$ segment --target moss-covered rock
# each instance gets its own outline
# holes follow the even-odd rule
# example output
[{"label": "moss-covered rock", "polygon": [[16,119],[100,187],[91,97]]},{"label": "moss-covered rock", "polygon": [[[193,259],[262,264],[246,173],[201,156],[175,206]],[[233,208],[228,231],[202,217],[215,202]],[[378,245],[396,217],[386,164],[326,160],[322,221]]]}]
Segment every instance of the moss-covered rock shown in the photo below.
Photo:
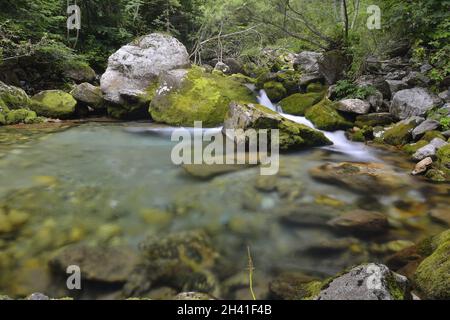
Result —
[{"label": "moss-covered rock", "polygon": [[23,89],[16,87],[7,85],[0,81],[0,108],[17,109],[25,108],[29,107],[30,103],[30,99]]},{"label": "moss-covered rock", "polygon": [[58,118],[65,119],[69,118],[74,114],[77,103],[75,99],[69,94],[59,90],[47,90],[39,93],[32,97],[33,102],[29,108],[37,113],[37,115],[51,118]]},{"label": "moss-covered rock", "polygon": [[284,151],[309,147],[328,145],[333,144],[325,136],[322,132],[313,129],[301,124],[296,123],[261,105],[255,104],[231,103],[224,124],[224,133],[227,134],[227,129],[242,129],[245,136],[245,131],[249,129],[253,129],[257,130],[262,129],[279,129],[279,148]]},{"label": "moss-covered rock", "polygon": [[434,139],[437,138],[441,139],[445,141],[446,139],[442,134],[440,131],[434,130],[433,131],[429,131],[425,133],[425,134],[422,138],[422,140],[424,140],[428,142],[430,142]]},{"label": "moss-covered rock", "polygon": [[306,111],[311,107],[321,101],[323,97],[322,93],[311,92],[313,93],[308,93],[304,94],[298,93],[292,95],[280,101],[280,106],[285,113],[302,116],[304,116]]},{"label": "moss-covered rock", "polygon": [[231,101],[255,102],[255,98],[250,90],[245,86],[229,77],[205,73],[198,68],[191,68],[177,84],[170,84],[163,81],[157,91],[157,96],[152,100],[149,111],[152,117],[155,121],[179,126],[193,126],[194,121],[202,121],[204,127],[213,127],[222,124],[225,116],[228,111],[228,107]]},{"label": "moss-covered rock", "polygon": [[408,144],[402,147],[402,150],[407,153],[411,155],[412,155],[415,153],[421,148],[429,144],[429,142],[425,140],[421,140],[415,143]]},{"label": "moss-covered rock", "polygon": [[450,252],[450,230],[448,230],[435,237],[434,236],[430,242],[430,247],[432,252],[418,267],[414,275],[414,281],[416,286],[425,297],[429,299],[443,299],[447,300],[450,299],[450,258],[449,260]]},{"label": "moss-covered rock", "polygon": [[306,118],[313,122],[315,126],[319,129],[328,131],[343,130],[352,127],[352,123],[347,120],[340,114],[336,110],[333,103],[329,100],[325,98],[319,103],[308,109],[305,114]]},{"label": "moss-covered rock", "polygon": [[392,124],[395,120],[393,116],[389,113],[372,113],[364,115],[360,115],[356,117],[355,125],[361,128],[365,126],[369,126],[373,127],[378,126],[383,126]]},{"label": "moss-covered rock", "polygon": [[437,165],[440,171],[441,170],[445,175],[447,180],[450,180],[450,144],[447,144],[439,149],[437,153]]},{"label": "moss-covered rock", "polygon": [[401,121],[396,124],[389,129],[385,131],[382,137],[383,141],[387,144],[397,146],[406,144],[412,140],[412,136],[411,133],[414,128],[420,123],[421,119],[416,117]]},{"label": "moss-covered rock", "polygon": [[278,72],[276,75],[276,81],[280,82],[286,90],[288,94],[292,94],[298,92],[299,92],[299,82],[301,77],[301,73],[293,70],[286,70],[288,71]]},{"label": "moss-covered rock", "polygon": [[288,300],[307,300],[312,299],[318,295],[322,287],[322,283],[316,279],[299,273],[284,273],[279,276],[269,284],[269,289],[271,298],[275,299]]},{"label": "moss-covered rock", "polygon": [[306,89],[307,93],[320,93],[324,91],[325,89],[325,87],[320,83],[318,83],[314,82],[309,84]]},{"label": "moss-covered rock", "polygon": [[281,83],[274,81],[270,81],[265,83],[263,87],[266,92],[268,97],[273,101],[279,101],[285,97],[286,97],[287,93],[287,91]]},{"label": "moss-covered rock", "polygon": [[37,123],[42,122],[42,119],[37,117],[36,113],[33,111],[26,109],[15,109],[17,110],[12,110],[6,114],[6,124],[11,125],[11,124],[26,123],[28,124],[33,123]]},{"label": "moss-covered rock", "polygon": [[350,140],[357,142],[363,142],[371,140],[373,140],[374,137],[373,132],[373,128],[368,126],[364,126],[363,128],[355,128],[349,132],[348,131],[348,136]]}]

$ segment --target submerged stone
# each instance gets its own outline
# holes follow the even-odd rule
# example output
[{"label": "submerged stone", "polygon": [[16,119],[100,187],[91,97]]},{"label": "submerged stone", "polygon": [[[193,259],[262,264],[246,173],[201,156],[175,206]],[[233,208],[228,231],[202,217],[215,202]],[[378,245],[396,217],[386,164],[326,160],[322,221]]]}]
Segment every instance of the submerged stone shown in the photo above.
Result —
[{"label": "submerged stone", "polygon": [[383,233],[387,231],[389,227],[388,223],[387,216],[379,212],[375,212],[363,210],[356,210],[347,213],[330,221],[329,220],[329,225],[340,231],[356,234],[363,235],[370,235],[374,234]]},{"label": "submerged stone", "polygon": [[323,182],[342,186],[346,188],[364,194],[369,193],[378,193],[385,194],[403,188],[409,187],[411,183],[408,176],[404,176],[388,167],[387,165],[379,163],[356,163],[344,162],[336,164],[325,164],[310,170],[309,173],[313,178]]},{"label": "submerged stone", "polygon": [[269,289],[270,295],[272,299],[283,300],[306,300],[311,299],[319,294],[322,284],[321,282],[314,278],[300,273],[284,273],[279,276],[269,283]]}]

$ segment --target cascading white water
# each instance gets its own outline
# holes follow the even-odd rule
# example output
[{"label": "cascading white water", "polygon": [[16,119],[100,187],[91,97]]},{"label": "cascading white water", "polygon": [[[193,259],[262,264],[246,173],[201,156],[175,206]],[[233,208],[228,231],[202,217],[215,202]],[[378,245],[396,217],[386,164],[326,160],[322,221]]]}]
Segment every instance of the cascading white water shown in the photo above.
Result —
[{"label": "cascading white water", "polygon": [[[330,150],[349,155],[353,158],[360,161],[375,161],[377,159],[365,144],[348,140],[344,131],[329,132],[320,130],[329,140],[333,142],[333,146],[328,146],[323,148]],[[307,126],[316,129],[313,123],[306,118],[283,113],[281,107],[272,103],[264,90],[260,90],[258,97],[257,96],[258,103],[270,109],[280,113],[284,117],[290,120]]]}]

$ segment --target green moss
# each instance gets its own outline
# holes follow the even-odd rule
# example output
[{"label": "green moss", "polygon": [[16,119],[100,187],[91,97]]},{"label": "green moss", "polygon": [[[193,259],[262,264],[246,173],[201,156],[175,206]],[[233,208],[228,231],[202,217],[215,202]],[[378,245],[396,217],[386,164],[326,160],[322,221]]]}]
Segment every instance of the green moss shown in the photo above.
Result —
[{"label": "green moss", "polygon": [[411,155],[421,148],[429,144],[429,142],[425,140],[421,140],[415,143],[409,144],[408,144],[402,147],[402,150],[407,153]]},{"label": "green moss", "polygon": [[284,98],[287,94],[287,91],[281,83],[274,81],[270,81],[265,83],[263,87],[267,94],[270,100],[275,101],[279,101]]},{"label": "green moss", "polygon": [[287,91],[289,93],[294,93],[299,91],[299,82],[301,77],[301,73],[293,70],[288,70],[286,71],[277,73],[276,76],[276,81],[280,82]]},{"label": "green moss", "polygon": [[323,97],[323,93],[312,93],[302,94],[298,93],[290,96],[280,101],[280,105],[282,109],[285,113],[296,115],[303,116],[308,109],[321,101]]},{"label": "green moss", "polygon": [[10,125],[14,124],[23,123],[29,123],[33,122],[33,120],[37,118],[36,112],[25,109],[17,109],[11,111],[7,113],[6,118],[6,124]]},{"label": "green moss", "polygon": [[21,89],[13,86],[9,86],[0,81],[0,107],[5,108],[14,109],[27,108],[30,104],[30,100],[27,94]]},{"label": "green moss", "polygon": [[431,243],[434,249],[433,253],[424,260],[422,262],[418,267],[414,275],[414,281],[418,289],[429,299],[450,299],[450,261],[449,257],[450,253],[450,230],[449,230],[436,237],[434,237]]},{"label": "green moss", "polygon": [[387,283],[386,282],[388,292],[389,292],[393,300],[406,300],[405,294],[404,293],[404,289],[400,287],[399,283],[396,280],[393,274],[389,274],[386,279]]},{"label": "green moss", "polygon": [[229,104],[233,101],[256,102],[252,92],[246,87],[228,77],[204,73],[199,68],[192,68],[188,73],[180,88],[176,90],[175,89],[165,95],[160,97],[150,105],[150,114],[155,121],[179,126],[193,126],[194,121],[202,121],[204,127],[213,127],[222,124],[225,116],[228,111]]},{"label": "green moss", "polygon": [[0,113],[0,125],[5,125],[6,123],[6,119],[4,114],[2,113]]},{"label": "green moss", "polygon": [[442,134],[442,133],[436,130],[432,131],[430,131],[426,132],[424,136],[423,135],[422,140],[427,140],[425,141],[431,142],[433,139],[438,138],[439,138],[445,141],[446,139]]},{"label": "green moss", "polygon": [[444,182],[447,180],[443,171],[435,169],[429,169],[426,173],[425,175],[427,179],[431,180],[431,181],[439,183]]},{"label": "green moss", "polygon": [[378,126],[383,126],[392,124],[394,121],[393,117],[389,114],[387,113],[383,113],[385,114],[374,114],[360,115],[356,117],[355,125],[361,128],[365,126],[369,126],[373,127]]},{"label": "green moss", "polygon": [[50,90],[46,91],[43,91],[32,97],[33,102],[31,103],[30,108],[34,111],[40,116],[52,118],[57,118],[66,119],[71,117],[75,111],[75,108],[77,103],[75,99],[69,94],[59,90]]},{"label": "green moss", "polygon": [[408,143],[411,139],[411,133],[413,129],[414,129],[416,125],[414,122],[408,123],[399,122],[391,128],[386,131],[383,135],[382,137],[384,142],[388,144],[396,146],[399,145],[404,145]]},{"label": "green moss", "polygon": [[373,128],[371,127],[366,126],[358,130],[348,133],[350,140],[357,142],[363,142],[374,139],[373,138]]},{"label": "green moss", "polygon": [[345,129],[352,127],[352,123],[348,121],[341,115],[335,109],[332,102],[326,98],[319,103],[308,109],[305,114],[306,118],[313,122],[316,128],[323,130],[330,131]]},{"label": "green moss", "polygon": [[450,180],[450,144],[447,144],[439,149],[437,153],[437,165],[440,170],[445,174],[447,180]]},{"label": "green moss", "polygon": [[249,77],[239,73],[238,74],[234,74],[230,76],[230,78],[237,82],[241,83],[242,84],[256,84],[256,79],[252,78]]},{"label": "green moss", "polygon": [[308,92],[306,93],[313,93],[311,92],[319,93],[323,92],[325,88],[324,87],[321,83],[310,83],[307,87],[306,91]]}]

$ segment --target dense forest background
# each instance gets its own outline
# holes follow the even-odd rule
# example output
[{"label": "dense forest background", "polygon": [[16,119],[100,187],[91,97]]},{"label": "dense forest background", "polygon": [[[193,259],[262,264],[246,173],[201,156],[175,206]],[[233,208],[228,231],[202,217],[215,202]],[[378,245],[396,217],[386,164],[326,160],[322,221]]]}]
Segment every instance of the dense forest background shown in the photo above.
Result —
[{"label": "dense forest background", "polygon": [[[353,61],[349,76],[358,76],[367,57],[374,55],[381,56],[403,41],[411,44],[413,57],[419,63],[426,61],[434,67],[428,74],[438,83],[450,75],[450,21],[449,16],[450,0],[325,0],[321,1],[311,0],[76,0],[82,11],[82,24],[80,32],[66,33],[67,0],[0,0],[0,65],[25,57],[59,67],[57,63],[88,64],[99,73],[103,72],[110,54],[137,36],[157,31],[168,32],[181,40],[191,52],[193,61],[200,64],[232,57],[243,62],[264,63],[266,49],[290,52],[298,52],[302,50],[325,50],[338,48],[346,51]],[[381,29],[370,30],[366,25],[368,17],[367,7],[374,4],[381,8]]]}]

